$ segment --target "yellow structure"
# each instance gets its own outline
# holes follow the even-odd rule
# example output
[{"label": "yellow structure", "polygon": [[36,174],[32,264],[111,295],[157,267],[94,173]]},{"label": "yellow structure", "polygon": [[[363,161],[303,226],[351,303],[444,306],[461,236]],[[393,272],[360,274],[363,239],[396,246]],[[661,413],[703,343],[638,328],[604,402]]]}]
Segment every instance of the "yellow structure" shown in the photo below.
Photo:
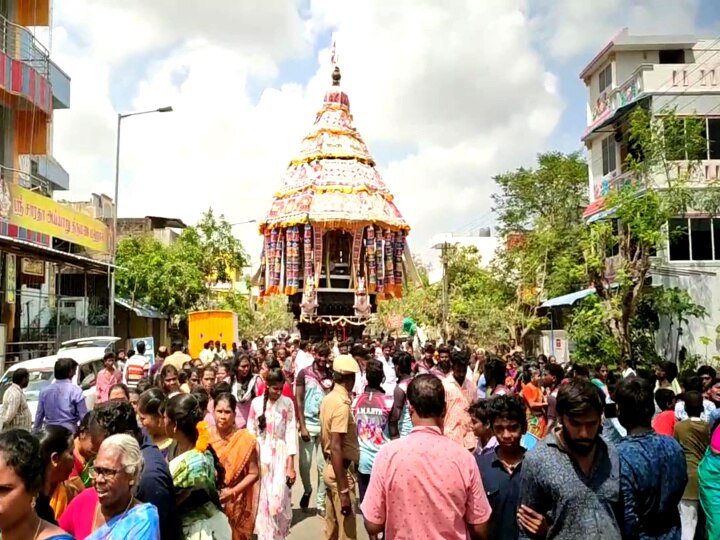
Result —
[{"label": "yellow structure", "polygon": [[189,347],[189,354],[194,358],[199,357],[205,343],[209,341],[219,341],[226,344],[229,350],[232,343],[237,341],[238,337],[238,321],[236,312],[222,310],[208,310],[192,312],[188,314]]}]

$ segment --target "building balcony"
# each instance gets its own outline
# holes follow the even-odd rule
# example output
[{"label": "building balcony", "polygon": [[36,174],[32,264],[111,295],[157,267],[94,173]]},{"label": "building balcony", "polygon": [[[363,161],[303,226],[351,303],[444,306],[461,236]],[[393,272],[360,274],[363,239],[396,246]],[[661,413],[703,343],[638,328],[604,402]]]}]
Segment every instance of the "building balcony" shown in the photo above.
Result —
[{"label": "building balcony", "polygon": [[66,109],[70,108],[71,80],[69,76],[63,71],[51,60],[49,62],[49,80],[51,85],[52,93],[53,109]]},{"label": "building balcony", "polygon": [[30,170],[32,175],[43,179],[49,182],[51,191],[65,191],[69,190],[70,184],[70,179],[69,174],[53,156],[49,155],[25,155],[18,156],[20,160],[24,170]]},{"label": "building balcony", "polygon": [[720,64],[714,65],[693,63],[695,64],[641,64],[628,79],[620,85],[601,94],[594,103],[589,103],[589,124],[583,138],[611,122],[628,107],[646,96],[656,94],[695,94],[720,93]]},{"label": "building balcony", "polygon": [[[708,159],[697,162],[679,161],[668,162],[667,170],[658,171],[651,180],[642,186],[638,185],[639,194],[647,189],[656,190],[662,190],[668,187],[669,182],[681,180],[688,188],[700,190],[707,187],[717,187],[720,183],[720,160],[714,159]],[[621,171],[617,170],[610,173],[593,182],[593,190],[591,202],[585,210],[583,216],[589,223],[607,217],[612,213],[612,208],[605,208],[605,199],[613,191],[630,183],[634,183],[632,171]]]},{"label": "building balcony", "polygon": [[47,114],[51,114],[53,100],[50,79],[50,69],[49,52],[32,34],[29,30],[10,21],[4,17],[0,16],[0,88],[4,93],[22,98],[16,108],[21,109],[29,109],[36,107]]},{"label": "building balcony", "polygon": [[7,167],[0,165],[0,179],[6,184],[15,185],[51,198],[52,196],[52,186],[46,179],[34,174],[20,170]]}]

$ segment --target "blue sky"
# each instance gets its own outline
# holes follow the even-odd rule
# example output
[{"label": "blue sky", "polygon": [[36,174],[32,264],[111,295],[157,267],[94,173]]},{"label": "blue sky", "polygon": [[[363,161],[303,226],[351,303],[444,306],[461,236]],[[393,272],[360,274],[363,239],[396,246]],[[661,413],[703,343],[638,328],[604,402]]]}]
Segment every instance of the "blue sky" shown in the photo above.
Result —
[{"label": "blue sky", "polygon": [[[578,151],[586,117],[586,91],[577,74],[601,47],[625,25],[635,34],[696,33],[720,36],[720,3],[713,0],[487,0],[481,2],[417,0],[266,0],[262,1],[210,0],[203,4],[165,0],[115,2],[111,0],[75,0],[55,4],[52,55],[72,77],[72,108],[56,114],[55,154],[71,174],[72,199],[88,198],[90,191],[112,193],[115,113],[171,104],[176,113],[134,119],[124,127],[120,215],[172,215],[192,223],[209,206],[232,221],[261,218],[282,178],[283,171],[310,126],[329,80],[329,45],[335,33],[345,89],[349,93],[356,122],[400,208],[413,228],[412,242],[423,252],[432,233],[457,232],[493,223],[490,196],[494,189],[492,175],[532,163],[536,153],[550,149]],[[260,249],[257,234],[250,228],[238,232],[252,254]]]}]

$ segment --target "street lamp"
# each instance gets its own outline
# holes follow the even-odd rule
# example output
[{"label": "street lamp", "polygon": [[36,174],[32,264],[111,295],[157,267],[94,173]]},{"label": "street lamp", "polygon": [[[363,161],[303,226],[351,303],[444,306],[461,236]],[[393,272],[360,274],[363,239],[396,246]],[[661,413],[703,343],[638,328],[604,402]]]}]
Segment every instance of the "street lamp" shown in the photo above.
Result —
[{"label": "street lamp", "polygon": [[257,223],[257,219],[253,219],[249,220],[240,222],[232,223],[230,225],[231,227],[248,224],[255,223]]},{"label": "street lamp", "polygon": [[165,106],[156,109],[129,113],[118,113],[117,119],[116,153],[115,168],[114,202],[113,206],[111,260],[112,268],[109,268],[110,276],[109,306],[108,313],[108,322],[112,332],[114,333],[115,291],[116,284],[115,275],[115,269],[117,245],[117,228],[118,208],[119,186],[120,162],[121,136],[121,127],[123,119],[135,116],[156,113],[164,113],[173,112],[172,106]]}]

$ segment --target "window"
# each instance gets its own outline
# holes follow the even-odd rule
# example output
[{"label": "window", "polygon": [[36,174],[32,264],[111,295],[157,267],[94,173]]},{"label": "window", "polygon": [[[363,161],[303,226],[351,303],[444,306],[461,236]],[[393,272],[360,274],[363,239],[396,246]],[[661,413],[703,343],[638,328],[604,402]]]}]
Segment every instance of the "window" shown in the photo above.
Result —
[{"label": "window", "polygon": [[612,85],[612,64],[608,64],[608,66],[601,71],[598,76],[599,78],[599,94],[602,94],[606,89]]},{"label": "window", "polygon": [[669,247],[670,261],[701,261],[720,260],[720,219],[702,218],[673,218],[668,221]]},{"label": "window", "polygon": [[604,176],[616,170],[616,144],[614,138],[614,134],[602,140],[602,174]]},{"label": "window", "polygon": [[707,123],[708,154],[709,159],[720,159],[720,118],[708,118]]},{"label": "window", "polygon": [[670,161],[680,161],[689,160],[696,161],[708,159],[709,149],[708,138],[709,122],[713,120],[713,127],[716,133],[712,136],[718,138],[718,154],[720,159],[720,119],[713,118],[685,117],[675,117],[667,117],[663,119],[663,134],[666,154],[666,158]]},{"label": "window", "polygon": [[659,64],[685,64],[685,51],[681,49],[676,50],[659,50]]}]

